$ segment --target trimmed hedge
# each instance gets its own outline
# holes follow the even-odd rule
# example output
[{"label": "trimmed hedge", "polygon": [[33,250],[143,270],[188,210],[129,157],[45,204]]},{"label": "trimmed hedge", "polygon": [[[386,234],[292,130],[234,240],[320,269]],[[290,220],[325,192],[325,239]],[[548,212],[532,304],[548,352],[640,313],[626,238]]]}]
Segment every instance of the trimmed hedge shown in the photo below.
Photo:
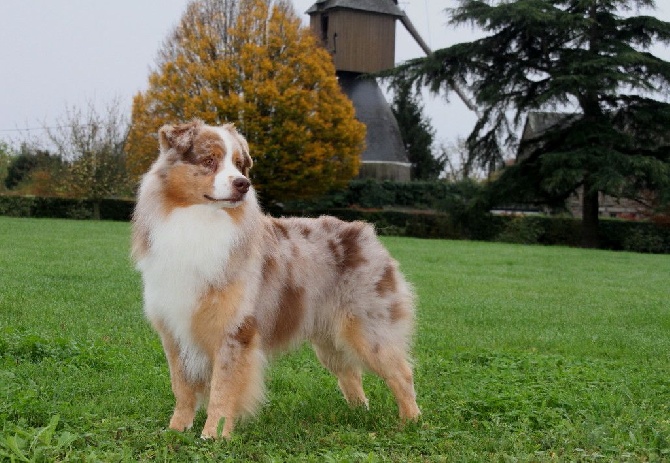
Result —
[{"label": "trimmed hedge", "polygon": [[[345,220],[363,220],[374,224],[380,234],[426,238],[463,239],[510,242],[529,244],[579,246],[581,225],[579,219],[536,216],[496,216],[483,211],[476,200],[452,195],[441,199],[445,211],[424,210],[364,209],[353,207],[308,208],[297,210],[275,210],[273,215],[306,216],[332,215]],[[670,227],[647,222],[632,222],[606,219],[600,221],[600,247],[604,249],[670,254]],[[90,219],[94,216],[94,202],[89,200],[0,195],[0,215],[23,217]],[[99,202],[101,220],[130,221],[135,201],[124,199],[106,199]],[[393,188],[374,189],[378,194],[371,202],[384,202],[380,198]],[[393,196],[403,201],[424,187],[418,187],[406,195],[400,195],[397,188]],[[437,198],[433,195],[439,188],[426,187],[427,194],[424,198]],[[358,191],[362,191],[368,186],[364,186]]]},{"label": "trimmed hedge", "polygon": [[[535,216],[506,217],[506,222],[502,229],[495,239],[499,241],[530,244],[580,246],[581,220],[570,218],[558,218]],[[670,254],[670,227],[660,225],[649,222],[637,222],[606,219],[601,219],[599,226],[599,240],[601,249],[618,250],[637,252]]]},{"label": "trimmed hedge", "polygon": [[[84,219],[90,219],[94,218],[95,201],[71,198],[0,195],[0,215],[20,217],[55,218]],[[133,200],[121,199],[104,199],[99,202],[100,219],[107,220],[126,221],[130,220],[135,203]]]},{"label": "trimmed hedge", "polygon": [[388,206],[406,208],[430,210],[441,210],[445,199],[452,198],[476,198],[483,190],[481,184],[468,180],[454,183],[418,181],[410,182],[378,181],[369,179],[365,180],[358,179],[351,181],[348,188],[344,190],[332,192],[322,197],[306,201],[295,201],[289,202],[284,205],[287,210],[313,210],[336,209],[353,207],[366,208],[380,208]]}]

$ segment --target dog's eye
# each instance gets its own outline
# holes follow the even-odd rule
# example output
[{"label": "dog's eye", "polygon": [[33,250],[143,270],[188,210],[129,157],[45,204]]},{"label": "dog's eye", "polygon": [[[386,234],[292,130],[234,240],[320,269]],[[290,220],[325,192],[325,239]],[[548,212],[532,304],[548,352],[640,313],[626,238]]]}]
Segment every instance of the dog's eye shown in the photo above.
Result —
[{"label": "dog's eye", "polygon": [[207,157],[201,161],[201,165],[206,168],[214,170],[216,166],[216,162],[215,159],[211,157]]}]

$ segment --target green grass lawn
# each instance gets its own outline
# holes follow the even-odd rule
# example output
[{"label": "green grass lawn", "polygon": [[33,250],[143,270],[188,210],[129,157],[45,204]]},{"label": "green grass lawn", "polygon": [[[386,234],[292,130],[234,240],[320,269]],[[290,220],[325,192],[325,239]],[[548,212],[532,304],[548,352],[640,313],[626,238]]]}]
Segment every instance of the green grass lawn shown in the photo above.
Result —
[{"label": "green grass lawn", "polygon": [[423,416],[419,424],[399,425],[393,396],[378,378],[369,375],[364,379],[371,410],[349,409],[339,393],[336,383],[307,347],[275,360],[268,371],[268,401],[256,418],[239,426],[231,441],[213,442],[198,439],[205,417],[200,413],[193,431],[181,434],[165,430],[173,405],[166,362],[159,341],[142,316],[140,279],[128,260],[129,224],[123,223],[0,218],[0,461],[381,461],[670,461],[670,256],[484,243],[387,238],[383,239],[419,293],[418,320],[415,344],[416,386]]}]

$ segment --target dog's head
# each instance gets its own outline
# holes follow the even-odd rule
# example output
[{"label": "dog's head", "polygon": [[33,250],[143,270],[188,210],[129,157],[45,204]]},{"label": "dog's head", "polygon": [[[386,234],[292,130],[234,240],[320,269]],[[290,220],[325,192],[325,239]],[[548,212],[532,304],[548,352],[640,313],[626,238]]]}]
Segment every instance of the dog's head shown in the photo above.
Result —
[{"label": "dog's head", "polygon": [[251,187],[249,171],[253,164],[246,141],[231,124],[215,127],[206,125],[201,121],[197,120],[186,124],[163,126],[159,131],[160,155],[163,159],[160,175],[163,180],[167,197],[177,206],[186,206],[196,204],[211,204],[217,207],[232,208],[242,204]]}]

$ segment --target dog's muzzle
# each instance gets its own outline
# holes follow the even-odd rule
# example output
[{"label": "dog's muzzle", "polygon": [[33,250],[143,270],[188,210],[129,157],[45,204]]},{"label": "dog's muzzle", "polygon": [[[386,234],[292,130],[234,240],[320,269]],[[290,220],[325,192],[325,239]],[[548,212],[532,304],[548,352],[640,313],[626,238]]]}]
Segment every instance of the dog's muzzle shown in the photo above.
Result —
[{"label": "dog's muzzle", "polygon": [[236,177],[232,182],[232,192],[229,197],[221,198],[214,197],[206,194],[204,196],[208,201],[220,203],[227,203],[230,205],[235,205],[243,200],[246,194],[250,190],[251,182],[245,177]]}]

